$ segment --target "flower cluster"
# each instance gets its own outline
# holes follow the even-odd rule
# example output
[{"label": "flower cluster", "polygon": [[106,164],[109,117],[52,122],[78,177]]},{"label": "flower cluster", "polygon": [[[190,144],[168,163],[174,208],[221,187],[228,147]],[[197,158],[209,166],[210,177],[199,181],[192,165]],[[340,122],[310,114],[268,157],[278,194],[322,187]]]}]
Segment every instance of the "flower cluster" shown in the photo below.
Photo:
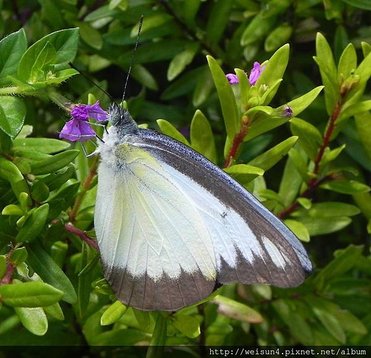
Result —
[{"label": "flower cluster", "polygon": [[74,142],[78,141],[83,142],[87,141],[96,137],[96,133],[92,128],[89,122],[89,118],[94,119],[99,122],[104,122],[108,120],[108,113],[101,108],[98,101],[95,104],[91,105],[80,104],[74,105],[71,111],[71,119],[65,124],[60,133],[58,137]]},{"label": "flower cluster", "polygon": [[[248,78],[250,85],[255,85],[263,70],[264,70],[264,66],[261,66],[259,62],[254,62],[252,70],[251,70],[249,75]],[[238,84],[239,82],[238,78],[236,74],[229,73],[225,75],[231,85]]]}]

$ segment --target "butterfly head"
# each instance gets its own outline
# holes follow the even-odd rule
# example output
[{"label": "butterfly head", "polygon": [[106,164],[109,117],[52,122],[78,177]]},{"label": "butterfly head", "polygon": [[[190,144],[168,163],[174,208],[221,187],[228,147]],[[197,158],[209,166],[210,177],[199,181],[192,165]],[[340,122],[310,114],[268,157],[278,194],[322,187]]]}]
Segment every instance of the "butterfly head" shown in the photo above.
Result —
[{"label": "butterfly head", "polygon": [[119,132],[123,135],[126,134],[135,133],[138,128],[136,123],[131,116],[127,109],[122,107],[116,103],[112,103],[109,109],[109,123]]}]

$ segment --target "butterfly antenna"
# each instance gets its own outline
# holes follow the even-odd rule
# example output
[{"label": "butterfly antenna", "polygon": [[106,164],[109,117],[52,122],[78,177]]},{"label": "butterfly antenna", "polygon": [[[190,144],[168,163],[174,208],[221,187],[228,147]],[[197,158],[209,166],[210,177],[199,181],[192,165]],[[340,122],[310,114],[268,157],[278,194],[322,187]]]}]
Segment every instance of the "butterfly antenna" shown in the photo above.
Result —
[{"label": "butterfly antenna", "polygon": [[136,51],[138,47],[139,43],[140,34],[142,29],[143,21],[144,16],[142,14],[139,20],[139,24],[135,46],[132,52],[131,57],[130,63],[127,75],[125,81],[122,99],[122,102],[124,102],[125,97],[128,84],[134,61]]}]

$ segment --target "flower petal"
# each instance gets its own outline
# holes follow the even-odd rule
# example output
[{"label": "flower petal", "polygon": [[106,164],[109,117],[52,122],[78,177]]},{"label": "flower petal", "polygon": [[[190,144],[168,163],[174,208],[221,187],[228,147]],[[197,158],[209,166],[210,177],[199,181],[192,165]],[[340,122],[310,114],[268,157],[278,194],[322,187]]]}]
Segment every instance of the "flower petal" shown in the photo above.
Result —
[{"label": "flower petal", "polygon": [[66,122],[59,135],[60,138],[66,139],[72,142],[80,141],[81,142],[87,141],[96,137],[96,134],[87,121],[75,119],[71,119],[70,121]]},{"label": "flower petal", "polygon": [[108,113],[101,108],[99,104],[99,102],[98,100],[95,104],[91,105],[87,105],[87,109],[88,115],[89,117],[98,121],[107,121],[108,119]]},{"label": "flower petal", "polygon": [[250,73],[249,77],[249,81],[250,85],[255,85],[256,81],[257,81],[261,74],[264,69],[265,68],[261,66],[259,62],[254,62],[253,67]]},{"label": "flower petal", "polygon": [[234,84],[238,84],[239,83],[239,79],[238,79],[237,75],[231,73],[227,73],[229,74],[226,74],[226,77],[229,82],[229,84],[234,85]]},{"label": "flower petal", "polygon": [[83,121],[88,121],[88,117],[89,117],[87,105],[81,104],[76,104],[78,105],[74,105],[71,111],[72,120],[73,119]]}]

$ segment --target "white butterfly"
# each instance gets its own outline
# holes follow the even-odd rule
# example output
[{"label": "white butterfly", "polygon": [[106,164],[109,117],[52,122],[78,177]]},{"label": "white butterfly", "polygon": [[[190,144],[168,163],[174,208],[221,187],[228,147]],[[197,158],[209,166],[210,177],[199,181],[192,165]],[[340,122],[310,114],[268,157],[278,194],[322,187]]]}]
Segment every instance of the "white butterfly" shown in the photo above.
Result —
[{"label": "white butterfly", "polygon": [[223,283],[238,282],[247,284],[266,283],[281,287],[296,286],[303,282],[306,273],[311,272],[311,263],[302,245],[290,230],[261,204],[258,200],[224,172],[194,150],[166,136],[151,130],[138,128],[128,112],[117,105],[112,105],[110,113],[111,126],[98,148],[101,158],[98,174],[98,188],[95,215],[95,228],[106,278],[119,299],[126,304],[142,310],[157,310],[174,311],[204,299]]}]

